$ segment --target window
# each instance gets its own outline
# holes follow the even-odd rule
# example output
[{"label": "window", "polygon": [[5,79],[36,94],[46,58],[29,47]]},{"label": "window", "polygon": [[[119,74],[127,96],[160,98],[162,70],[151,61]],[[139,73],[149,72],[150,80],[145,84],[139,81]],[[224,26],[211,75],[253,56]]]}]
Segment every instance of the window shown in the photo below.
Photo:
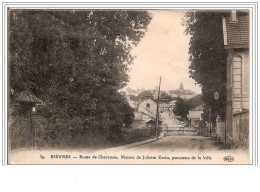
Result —
[{"label": "window", "polygon": [[148,103],[147,102],[146,107],[149,111],[150,109],[150,104]]},{"label": "window", "polygon": [[238,96],[241,97],[242,89],[242,57],[238,55],[234,55],[232,63],[233,63],[232,68],[232,74],[233,80],[232,84],[233,94],[234,96]]}]

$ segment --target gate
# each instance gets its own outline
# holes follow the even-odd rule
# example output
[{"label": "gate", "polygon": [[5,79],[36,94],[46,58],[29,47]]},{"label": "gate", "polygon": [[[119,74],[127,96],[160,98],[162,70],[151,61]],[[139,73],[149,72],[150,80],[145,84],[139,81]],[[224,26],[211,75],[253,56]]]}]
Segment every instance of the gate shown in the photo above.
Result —
[{"label": "gate", "polygon": [[15,111],[12,113],[12,117],[9,116],[9,120],[10,120],[8,128],[9,134],[9,140],[8,138],[9,145],[9,149],[13,149],[22,148],[31,147],[31,135],[30,130],[31,132],[31,125],[29,117],[28,119],[29,113],[25,108],[24,106],[14,106],[12,110]]},{"label": "gate", "polygon": [[194,136],[198,135],[198,129],[195,127],[167,127],[164,131],[164,135],[167,136],[178,136],[182,135],[187,136]]}]

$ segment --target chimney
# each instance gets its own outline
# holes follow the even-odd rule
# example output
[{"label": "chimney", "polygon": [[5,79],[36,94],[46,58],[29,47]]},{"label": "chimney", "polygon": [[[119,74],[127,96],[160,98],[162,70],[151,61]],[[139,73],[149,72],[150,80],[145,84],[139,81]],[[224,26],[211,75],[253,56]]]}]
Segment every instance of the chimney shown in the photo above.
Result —
[{"label": "chimney", "polygon": [[237,21],[237,17],[236,13],[237,15],[236,10],[232,10],[231,13],[231,21],[232,23],[236,23]]}]

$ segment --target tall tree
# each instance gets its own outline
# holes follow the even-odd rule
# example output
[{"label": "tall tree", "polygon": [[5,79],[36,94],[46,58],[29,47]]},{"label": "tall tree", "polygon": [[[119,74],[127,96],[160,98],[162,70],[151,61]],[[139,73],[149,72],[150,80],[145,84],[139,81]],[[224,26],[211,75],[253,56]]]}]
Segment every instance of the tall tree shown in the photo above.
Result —
[{"label": "tall tree", "polygon": [[149,90],[145,90],[143,91],[138,94],[138,98],[141,100],[148,99],[148,98],[152,99],[153,97],[153,93]]},{"label": "tall tree", "polygon": [[189,106],[189,109],[191,109],[204,104],[202,99],[202,95],[200,94],[197,95],[191,98],[187,101]]},{"label": "tall tree", "polygon": [[183,100],[181,97],[177,97],[175,106],[173,110],[174,114],[178,116],[180,116],[185,119],[187,119],[187,115],[189,110],[189,106],[187,101]]},{"label": "tall tree", "polygon": [[123,124],[130,124],[132,121],[126,118],[126,113],[132,113],[128,104],[118,90],[125,86],[128,81],[128,67],[132,63],[133,58],[130,53],[133,46],[137,45],[145,33],[146,28],[152,17],[145,11],[101,11],[63,10],[59,11],[19,10],[9,10],[10,25],[10,86],[15,92],[20,91],[25,89],[29,89],[44,101],[45,105],[43,113],[48,120],[50,128],[65,128],[80,129],[86,132],[93,132],[110,137],[113,134],[120,134],[120,130]]},{"label": "tall tree", "polygon": [[[226,72],[227,52],[224,48],[223,32],[222,25],[222,17],[228,14],[227,13],[206,11],[193,11],[191,12],[187,12],[184,20],[184,24],[186,27],[186,34],[191,36],[189,46],[189,56],[190,65],[189,69],[190,77],[194,79],[201,86],[202,90],[202,96],[203,100],[206,105],[205,109],[205,113],[209,115],[209,107],[212,111],[212,121],[218,113],[223,119],[225,117],[226,95]],[[217,90],[221,96],[218,101],[215,101],[214,94]]]}]

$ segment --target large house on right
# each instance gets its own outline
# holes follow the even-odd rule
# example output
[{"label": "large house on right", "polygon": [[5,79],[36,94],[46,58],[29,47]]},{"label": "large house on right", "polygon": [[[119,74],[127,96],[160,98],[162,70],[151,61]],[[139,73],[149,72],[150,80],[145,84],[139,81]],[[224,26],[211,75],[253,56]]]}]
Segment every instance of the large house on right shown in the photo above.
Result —
[{"label": "large house on right", "polygon": [[227,143],[231,144],[232,148],[248,148],[249,142],[249,115],[250,73],[250,67],[249,44],[249,15],[237,16],[237,11],[232,11],[230,17],[226,17],[222,19],[223,27],[224,47],[228,50],[227,67],[227,95],[226,118],[226,125],[225,134],[222,135]]}]

